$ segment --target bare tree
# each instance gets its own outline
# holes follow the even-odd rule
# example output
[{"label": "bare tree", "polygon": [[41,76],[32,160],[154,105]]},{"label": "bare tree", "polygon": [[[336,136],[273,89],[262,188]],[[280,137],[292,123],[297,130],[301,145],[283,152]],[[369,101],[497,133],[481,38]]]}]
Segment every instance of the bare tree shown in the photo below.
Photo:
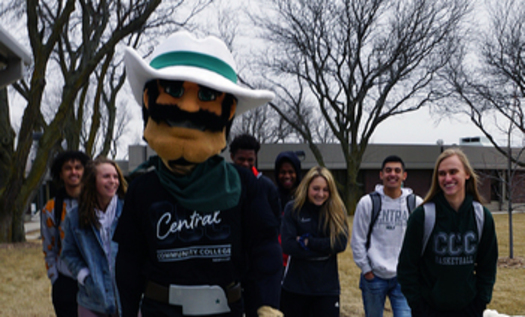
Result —
[{"label": "bare tree", "polygon": [[269,45],[261,57],[262,75],[278,94],[277,102],[270,104],[297,132],[308,144],[320,165],[324,165],[323,155],[316,146],[316,122],[324,122],[340,145],[346,161],[346,179],[341,187],[348,210],[352,213],[362,190],[358,184],[358,173],[366,147],[379,124],[390,117],[417,110],[443,96],[438,90],[438,74],[447,63],[456,46],[458,33],[462,30],[460,23],[468,11],[468,0],[412,0],[408,1],[364,0],[266,0],[264,6],[271,9],[270,14],[253,14],[253,20],[262,31],[262,37]]},{"label": "bare tree", "polygon": [[[245,133],[253,136],[261,143],[274,143],[283,142],[286,140],[297,140],[290,126],[271,108],[267,106],[261,106],[236,117],[232,125],[229,135],[230,141],[236,136]],[[208,19],[206,22],[206,30],[212,30],[211,34],[221,38],[227,45],[234,54],[245,50],[235,48],[243,39],[239,40],[239,36],[246,36],[246,30],[240,27],[246,8],[244,3],[219,2],[214,4],[214,19]],[[242,63],[247,61],[237,54],[236,58],[238,74],[246,72],[246,76],[253,77],[250,73],[250,69]],[[239,82],[243,84],[251,86],[240,74],[239,77]]]},{"label": "bare tree", "polygon": [[[490,24],[474,37],[473,50],[468,50],[470,43],[466,43],[464,49],[459,51],[456,59],[452,60],[447,79],[454,92],[452,96],[455,106],[446,109],[451,113],[463,112],[467,114],[471,120],[490,141],[499,152],[508,158],[508,164],[502,182],[507,189],[507,210],[509,218],[509,229],[510,257],[513,257],[513,244],[512,223],[513,201],[516,197],[513,190],[523,186],[519,182],[518,167],[525,167],[525,161],[522,151],[511,151],[512,139],[517,137],[521,141],[525,140],[525,115],[523,105],[525,98],[525,8],[522,1],[508,0],[486,2]],[[495,134],[503,130],[507,141],[501,144]]]},{"label": "bare tree", "polygon": [[506,203],[509,225],[509,258],[514,258],[513,239],[513,213],[518,201],[523,202],[525,197],[523,190],[525,183],[525,173],[523,169],[518,163],[522,161],[525,153],[525,147],[519,148],[513,148],[512,143],[513,133],[516,128],[511,121],[506,132],[506,146],[500,145],[505,151],[506,164],[506,168],[502,170],[495,170],[488,174],[483,175],[486,179],[490,179],[495,181],[496,186],[491,189],[498,198],[499,210],[503,210],[503,204]]},{"label": "bare tree", "polygon": [[[113,64],[119,44],[135,46],[141,42],[141,38],[162,26],[165,32],[184,24],[212,0],[193,1],[184,14],[177,14],[185,0],[169,1],[161,6],[161,0],[112,1],[66,0],[62,1],[28,0],[8,8],[17,16],[25,16],[27,32],[34,62],[28,79],[14,85],[15,89],[27,102],[15,147],[2,152],[7,154],[8,167],[1,167],[5,182],[0,190],[0,242],[24,241],[23,214],[35,194],[35,190],[41,183],[49,162],[60,149],[62,141],[66,139],[68,149],[80,149],[80,136],[87,123],[84,146],[88,153],[93,154],[98,140],[103,145],[101,152],[110,151],[105,141],[106,137],[111,141],[114,136],[116,95],[123,83],[123,70],[117,71],[118,63]],[[52,89],[60,91],[55,111],[49,118],[43,115],[43,97]],[[25,167],[33,140],[34,131],[42,132],[42,136],[38,142],[38,150],[29,172],[25,174]],[[101,117],[103,113],[108,119],[101,132]],[[89,120],[84,120],[88,108],[91,115]],[[9,119],[4,117],[10,127]],[[5,116],[4,110],[0,115]]]},{"label": "bare tree", "polygon": [[290,125],[269,106],[262,106],[247,112],[236,118],[233,123],[230,134],[233,137],[240,134],[246,133],[256,138],[259,142],[264,144],[288,142],[293,141],[297,142],[297,137],[295,136],[295,132],[291,129]]},{"label": "bare tree", "polygon": [[[488,2],[489,26],[474,37],[473,50],[468,49],[469,43],[465,44],[465,48],[458,52],[457,58],[451,63],[447,78],[454,92],[452,106],[445,108],[450,113],[463,112],[470,116],[471,120],[490,141],[500,153],[507,156],[506,141],[501,145],[496,136],[498,130],[507,131],[509,124],[513,126],[512,131],[518,131],[520,139],[525,139],[525,115],[523,107],[523,103],[525,96],[525,8],[522,1],[504,0]],[[512,157],[513,162],[525,167],[525,161]]]},{"label": "bare tree", "polygon": [[506,177],[503,183],[506,189],[507,207],[509,226],[509,258],[514,258],[513,241],[513,221],[512,216],[514,207],[513,205],[515,200],[520,199],[519,194],[521,194],[521,188],[523,188],[525,183],[525,179],[523,174],[523,170],[519,168],[518,164],[512,162],[520,162],[520,158],[522,158],[525,148],[523,148],[518,151],[512,151],[511,140],[512,124],[511,126],[508,135],[506,152],[507,162]]}]

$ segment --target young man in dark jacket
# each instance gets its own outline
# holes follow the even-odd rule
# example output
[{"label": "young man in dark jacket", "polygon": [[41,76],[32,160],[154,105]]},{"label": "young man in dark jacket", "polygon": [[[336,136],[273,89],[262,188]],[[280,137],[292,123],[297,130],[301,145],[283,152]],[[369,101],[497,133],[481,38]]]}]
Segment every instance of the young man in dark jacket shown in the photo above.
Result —
[{"label": "young man in dark jacket", "polygon": [[261,187],[261,191],[265,194],[274,214],[279,226],[280,226],[281,212],[282,211],[281,207],[279,194],[277,188],[271,180],[256,169],[258,151],[260,148],[260,143],[252,136],[246,133],[237,136],[233,139],[230,145],[230,154],[233,164],[250,170],[258,180]]},{"label": "young man in dark jacket", "polygon": [[[264,221],[268,223],[275,222],[280,228],[281,214],[281,208],[279,195],[276,187],[272,181],[257,170],[256,166],[257,160],[257,155],[260,148],[260,143],[252,136],[248,134],[242,134],[235,137],[230,144],[230,154],[233,164],[247,169],[251,171],[257,179],[257,181],[260,186],[260,192],[268,202],[271,208],[270,212],[274,215],[274,219],[268,219]],[[252,302],[253,296],[249,293],[252,287],[251,286],[256,282],[251,279],[252,274],[249,270],[243,283],[245,287],[243,296],[244,302],[244,310],[248,316],[256,316],[257,306]],[[268,215],[269,213],[264,213],[264,215]]]}]

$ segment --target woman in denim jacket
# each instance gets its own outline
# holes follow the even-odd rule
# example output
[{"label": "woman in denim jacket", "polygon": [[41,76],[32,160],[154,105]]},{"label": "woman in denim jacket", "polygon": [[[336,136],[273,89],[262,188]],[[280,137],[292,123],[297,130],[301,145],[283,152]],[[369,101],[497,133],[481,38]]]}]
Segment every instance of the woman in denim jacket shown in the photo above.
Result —
[{"label": "woman in denim jacket", "polygon": [[79,317],[87,317],[118,316],[119,312],[118,294],[115,282],[115,260],[119,245],[111,240],[123,207],[123,199],[127,188],[127,184],[120,169],[116,163],[103,157],[99,157],[90,163],[86,168],[83,179],[83,186],[78,207],[71,210],[65,220],[65,235],[61,257],[79,283],[79,289],[77,299]]}]

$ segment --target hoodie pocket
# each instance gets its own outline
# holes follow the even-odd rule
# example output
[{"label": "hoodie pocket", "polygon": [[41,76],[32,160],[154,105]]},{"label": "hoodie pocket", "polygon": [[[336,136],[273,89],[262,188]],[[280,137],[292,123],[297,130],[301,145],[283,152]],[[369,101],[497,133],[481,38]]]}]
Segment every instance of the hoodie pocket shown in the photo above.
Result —
[{"label": "hoodie pocket", "polygon": [[474,279],[459,279],[452,276],[448,276],[445,278],[438,279],[431,292],[431,298],[436,307],[445,310],[457,310],[465,308],[472,300],[475,296],[475,283]]}]

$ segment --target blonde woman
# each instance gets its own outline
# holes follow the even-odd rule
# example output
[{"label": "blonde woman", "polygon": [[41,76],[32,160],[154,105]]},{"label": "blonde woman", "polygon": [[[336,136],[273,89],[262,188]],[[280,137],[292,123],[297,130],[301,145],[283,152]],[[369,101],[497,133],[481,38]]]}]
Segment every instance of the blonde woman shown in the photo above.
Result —
[{"label": "blonde woman", "polygon": [[127,188],[127,184],[119,167],[115,162],[103,157],[99,157],[87,165],[83,180],[83,186],[80,196],[78,207],[71,210],[65,221],[65,237],[61,256],[71,272],[78,282],[79,289],[77,299],[79,317],[115,317],[119,315],[118,295],[115,282],[115,260],[118,246],[112,239],[123,205],[123,199]]},{"label": "blonde woman", "polygon": [[325,316],[323,317],[339,316],[339,301],[340,289],[337,260],[337,254],[346,249],[349,234],[345,207],[337,191],[334,179],[329,170],[323,167],[314,167],[307,174],[297,188],[295,198],[286,205],[281,230],[283,252],[290,255],[283,279],[281,301],[281,310],[286,317]]},{"label": "blonde woman", "polygon": [[[398,280],[412,310],[412,317],[422,316],[429,317],[438,316],[447,317],[462,316],[481,317],[486,306],[490,302],[496,275],[496,267],[498,255],[496,235],[493,218],[490,212],[479,204],[482,200],[477,189],[477,177],[466,156],[459,148],[446,149],[438,158],[433,173],[431,188],[420,207],[416,208],[410,216],[398,264]],[[424,247],[423,237],[425,231],[430,233],[428,244]],[[431,205],[435,207],[434,217],[428,217]],[[428,228],[432,218],[435,222],[433,228]]]}]

